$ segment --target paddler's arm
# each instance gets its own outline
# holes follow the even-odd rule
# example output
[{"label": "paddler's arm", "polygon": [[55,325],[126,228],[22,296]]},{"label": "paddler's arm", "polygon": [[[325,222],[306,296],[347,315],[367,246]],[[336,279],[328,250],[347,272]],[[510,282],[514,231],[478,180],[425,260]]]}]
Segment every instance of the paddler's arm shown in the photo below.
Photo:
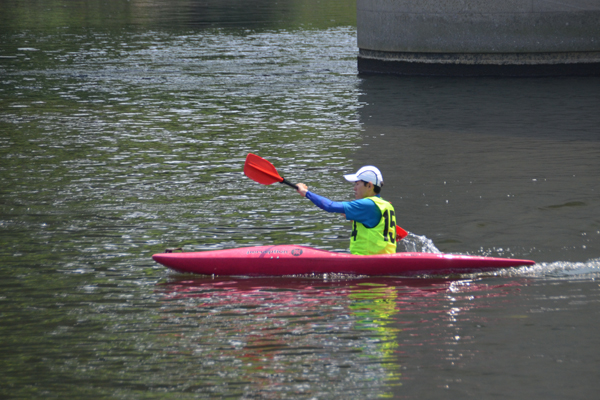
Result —
[{"label": "paddler's arm", "polygon": [[305,184],[299,182],[297,192],[310,200],[318,207],[326,211],[343,214],[347,220],[354,220],[363,224],[369,228],[375,227],[379,222],[382,216],[380,211],[373,201],[366,199],[355,200],[348,202],[335,202],[329,199],[311,192],[310,192]]},{"label": "paddler's arm", "polygon": [[298,188],[298,193],[304,197],[308,198],[314,204],[318,207],[328,212],[340,213],[344,214],[344,204],[341,202],[335,202],[322,196],[316,194],[309,191],[306,185],[302,183],[297,184]]}]

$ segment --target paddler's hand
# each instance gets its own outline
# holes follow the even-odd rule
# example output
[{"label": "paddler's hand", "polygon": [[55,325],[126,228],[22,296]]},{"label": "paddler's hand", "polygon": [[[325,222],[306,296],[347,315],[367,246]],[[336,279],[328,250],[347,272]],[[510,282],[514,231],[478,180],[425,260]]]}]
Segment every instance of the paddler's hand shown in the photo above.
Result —
[{"label": "paddler's hand", "polygon": [[301,183],[298,183],[297,185],[298,189],[297,191],[301,196],[306,197],[306,193],[308,192],[308,188],[305,184]]}]

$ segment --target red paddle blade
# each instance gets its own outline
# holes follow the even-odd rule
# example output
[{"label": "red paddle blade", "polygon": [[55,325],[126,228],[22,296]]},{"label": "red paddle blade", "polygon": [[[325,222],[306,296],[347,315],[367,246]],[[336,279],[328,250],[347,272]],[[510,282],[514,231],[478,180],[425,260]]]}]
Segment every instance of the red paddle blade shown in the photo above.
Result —
[{"label": "red paddle blade", "polygon": [[251,179],[261,184],[268,185],[278,182],[282,182],[284,180],[278,173],[275,167],[270,162],[255,154],[249,153],[246,159],[244,167],[244,174]]},{"label": "red paddle blade", "polygon": [[396,241],[399,241],[408,236],[408,232],[406,231],[402,228],[397,225],[396,226]]}]

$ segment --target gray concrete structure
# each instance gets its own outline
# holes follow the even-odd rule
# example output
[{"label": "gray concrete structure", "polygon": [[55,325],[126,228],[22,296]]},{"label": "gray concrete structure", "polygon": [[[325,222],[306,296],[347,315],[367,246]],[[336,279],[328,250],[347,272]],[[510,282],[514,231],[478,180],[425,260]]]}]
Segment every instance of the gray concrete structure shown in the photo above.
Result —
[{"label": "gray concrete structure", "polygon": [[389,73],[413,75],[600,75],[600,0],[357,0],[357,21],[359,56],[358,67],[360,73]]}]

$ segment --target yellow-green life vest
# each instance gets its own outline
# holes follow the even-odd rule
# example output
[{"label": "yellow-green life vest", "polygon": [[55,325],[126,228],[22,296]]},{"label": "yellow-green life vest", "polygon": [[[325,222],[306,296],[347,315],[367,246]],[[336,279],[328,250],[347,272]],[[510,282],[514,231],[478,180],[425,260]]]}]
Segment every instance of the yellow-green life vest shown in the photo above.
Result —
[{"label": "yellow-green life vest", "polygon": [[389,254],[396,253],[396,221],[394,208],[390,203],[378,197],[367,197],[374,202],[381,212],[382,216],[378,224],[372,228],[368,228],[359,222],[353,221],[353,229],[350,241],[350,252],[353,254],[363,255],[382,254]]}]

